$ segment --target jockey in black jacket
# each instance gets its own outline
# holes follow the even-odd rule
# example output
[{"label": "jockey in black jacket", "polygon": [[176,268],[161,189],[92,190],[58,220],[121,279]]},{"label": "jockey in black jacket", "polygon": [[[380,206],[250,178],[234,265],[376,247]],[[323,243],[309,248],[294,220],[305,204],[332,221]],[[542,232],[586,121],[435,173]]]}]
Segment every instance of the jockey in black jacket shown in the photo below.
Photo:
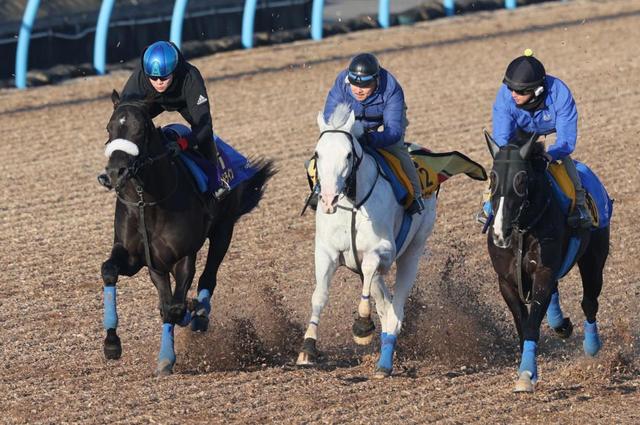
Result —
[{"label": "jockey in black jacket", "polygon": [[[181,138],[169,141],[166,148],[174,155],[188,148],[198,151],[217,168],[217,151],[213,136],[213,131],[209,100],[204,81],[198,69],[186,61],[179,50],[173,43],[165,41],[158,41],[146,48],[143,53],[141,60],[136,66],[132,74],[126,83],[121,94],[121,99],[125,101],[129,99],[145,99],[150,101],[149,113],[152,119],[164,111],[177,111],[191,126],[191,136],[187,139]],[[220,198],[228,188],[223,188],[216,192],[216,197]]]}]

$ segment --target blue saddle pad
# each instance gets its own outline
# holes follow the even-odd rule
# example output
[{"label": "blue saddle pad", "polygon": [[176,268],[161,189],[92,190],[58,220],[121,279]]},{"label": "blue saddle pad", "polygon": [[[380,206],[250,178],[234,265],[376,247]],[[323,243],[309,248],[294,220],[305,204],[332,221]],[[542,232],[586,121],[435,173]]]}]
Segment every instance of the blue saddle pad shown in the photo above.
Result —
[{"label": "blue saddle pad", "polygon": [[379,154],[376,150],[372,148],[367,146],[363,146],[364,151],[373,157],[375,161],[376,161],[389,182],[393,190],[395,197],[397,201],[400,205],[404,205],[406,199],[409,194],[406,188],[402,184],[393,171],[382,155]]},{"label": "blue saddle pad", "polygon": [[[209,192],[214,192],[220,185],[222,179],[226,182],[232,190],[240,184],[253,176],[257,170],[250,165],[248,159],[218,137],[214,135],[214,141],[216,145],[218,153],[218,165],[217,169],[207,160],[200,156],[187,151],[181,153],[180,158],[193,176],[200,191],[204,193]],[[190,129],[184,125],[178,124],[172,124],[163,128],[163,131],[172,130],[185,137],[190,133]]]},{"label": "blue saddle pad", "polygon": [[[587,194],[586,198],[588,207],[590,210],[594,219],[594,225],[593,229],[603,228],[609,225],[613,211],[613,202],[607,193],[606,189],[597,176],[589,167],[582,163],[574,160],[578,172],[583,186]],[[559,186],[548,171],[546,176],[551,180],[555,196],[565,213],[568,215],[572,200],[563,193]]]}]

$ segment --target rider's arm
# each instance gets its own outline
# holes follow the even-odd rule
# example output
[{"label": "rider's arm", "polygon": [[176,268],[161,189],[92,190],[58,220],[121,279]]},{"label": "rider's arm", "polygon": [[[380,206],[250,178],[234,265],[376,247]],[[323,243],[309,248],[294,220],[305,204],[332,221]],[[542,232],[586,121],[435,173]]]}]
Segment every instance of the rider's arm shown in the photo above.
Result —
[{"label": "rider's arm", "polygon": [[498,91],[493,107],[492,117],[493,125],[493,137],[498,146],[504,146],[508,144],[511,135],[515,133],[517,125],[515,120],[510,110],[511,104],[514,102],[509,91],[503,83]]},{"label": "rider's arm", "polygon": [[197,69],[193,68],[186,74],[183,90],[183,95],[186,101],[187,114],[182,115],[188,121],[191,126],[192,134],[192,140],[189,140],[190,145],[212,143],[213,137],[213,132],[212,119],[210,111],[210,100],[208,96],[203,78]]},{"label": "rider's arm", "polygon": [[405,127],[405,102],[402,88],[397,84],[394,90],[385,102],[385,106],[383,112],[383,122],[384,130],[381,132],[374,131],[367,134],[369,143],[372,147],[379,148],[383,148],[394,144],[400,141],[404,135]]},{"label": "rider's arm", "polygon": [[344,97],[344,88],[345,84],[346,72],[344,71],[339,74],[327,96],[323,113],[325,122],[327,122],[334,111],[337,105],[341,103],[347,103]]},{"label": "rider's arm", "polygon": [[554,87],[555,95],[553,99],[553,103],[556,110],[556,133],[557,135],[555,143],[546,150],[554,160],[562,159],[573,152],[575,148],[577,137],[577,122],[578,116],[575,102],[568,88],[560,81],[556,79],[556,86]]}]

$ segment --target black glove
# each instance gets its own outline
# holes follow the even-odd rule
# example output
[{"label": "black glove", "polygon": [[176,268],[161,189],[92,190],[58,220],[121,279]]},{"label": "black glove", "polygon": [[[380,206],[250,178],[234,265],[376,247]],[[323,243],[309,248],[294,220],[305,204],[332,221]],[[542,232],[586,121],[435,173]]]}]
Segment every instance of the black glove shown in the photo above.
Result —
[{"label": "black glove", "polygon": [[178,142],[176,141],[170,141],[166,144],[166,148],[169,154],[173,157],[175,157],[179,155],[182,150]]}]

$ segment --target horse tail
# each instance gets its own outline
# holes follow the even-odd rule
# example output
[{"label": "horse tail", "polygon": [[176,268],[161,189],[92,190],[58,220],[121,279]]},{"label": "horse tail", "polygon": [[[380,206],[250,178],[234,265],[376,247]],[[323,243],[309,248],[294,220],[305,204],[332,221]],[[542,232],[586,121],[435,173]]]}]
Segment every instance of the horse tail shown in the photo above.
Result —
[{"label": "horse tail", "polygon": [[241,216],[250,212],[258,205],[264,193],[266,182],[279,171],[275,167],[273,161],[261,158],[250,161],[251,167],[257,169],[254,175],[239,185],[234,191],[238,191],[237,195],[232,197],[238,202],[233,202],[230,206],[229,214],[237,221]]}]

